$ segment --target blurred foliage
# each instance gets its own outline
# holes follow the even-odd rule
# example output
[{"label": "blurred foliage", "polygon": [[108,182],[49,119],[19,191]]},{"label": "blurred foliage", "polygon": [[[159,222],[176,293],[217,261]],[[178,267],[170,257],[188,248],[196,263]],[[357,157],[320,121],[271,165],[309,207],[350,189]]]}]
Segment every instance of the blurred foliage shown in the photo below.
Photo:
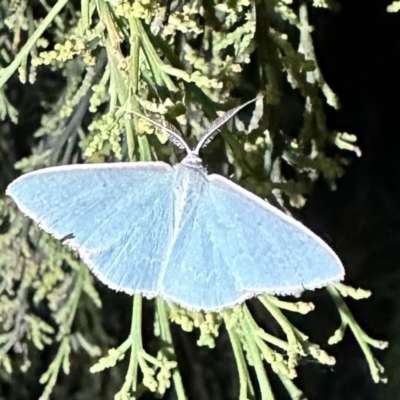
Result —
[{"label": "blurred foliage", "polygon": [[394,1],[387,7],[387,11],[392,13],[397,12],[400,10],[400,1]]},{"label": "blurred foliage", "polygon": [[[333,189],[349,161],[349,150],[360,156],[354,135],[328,130],[325,119],[325,106],[339,107],[338,100],[324,79],[316,61],[308,17],[308,6],[336,8],[331,1],[300,2],[295,8],[289,0],[239,0],[212,2],[85,0],[78,2],[60,0],[56,2],[16,0],[0,0],[0,161],[2,190],[20,172],[61,164],[129,160],[162,160],[174,164],[183,156],[157,129],[134,113],[150,114],[177,127],[192,147],[213,119],[232,106],[263,93],[263,101],[257,101],[253,114],[241,112],[203,152],[208,168],[218,170],[260,196],[277,202],[292,214],[305,203],[307,194],[317,179],[325,179]],[[218,313],[193,313],[159,299],[154,300],[153,334],[157,344],[145,342],[142,297],[134,296],[131,329],[122,345],[104,327],[104,313],[100,293],[105,291],[72,253],[41,231],[18,212],[9,198],[2,196],[0,203],[0,311],[1,381],[16,384],[15,374],[27,375],[47,348],[52,348],[51,357],[44,357],[45,370],[41,375],[42,393],[40,400],[48,399],[54,390],[55,396],[82,399],[97,397],[123,399],[136,398],[151,392],[161,396],[171,396],[171,383],[179,400],[187,397],[180,371],[184,374],[173,333],[176,324],[185,332],[199,331],[198,346],[214,347],[224,324],[232,347],[239,378],[239,398],[275,398],[265,368],[271,369],[292,399],[300,399],[303,395],[293,382],[302,358],[308,356],[331,366],[335,360],[296,327],[291,313],[306,314],[314,305],[291,298],[283,301],[267,294],[258,299],[278,328],[271,333],[260,326],[246,304]],[[383,380],[383,369],[372,354],[371,347],[384,348],[386,344],[369,338],[354,319],[342,297],[365,298],[369,293],[339,284],[328,288],[342,322],[327,343],[334,344],[341,340],[348,326],[364,352],[374,382]],[[85,379],[72,394],[61,374],[73,374],[74,369],[84,372],[74,379]],[[35,131],[31,137],[15,133],[14,125]],[[202,398],[216,398],[211,387],[202,387]],[[101,372],[110,379],[86,377],[89,370],[93,373]],[[33,398],[21,387],[14,398]],[[28,88],[35,97],[22,100],[20,95]],[[40,116],[40,125],[32,128],[32,114]],[[226,392],[224,398],[237,398],[238,394]]]}]

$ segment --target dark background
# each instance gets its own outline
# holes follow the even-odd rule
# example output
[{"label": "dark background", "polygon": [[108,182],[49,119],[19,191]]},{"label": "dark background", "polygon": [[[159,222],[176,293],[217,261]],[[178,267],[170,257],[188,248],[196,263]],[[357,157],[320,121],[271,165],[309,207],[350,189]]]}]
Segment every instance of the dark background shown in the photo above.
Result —
[{"label": "dark background", "polygon": [[400,367],[398,363],[400,346],[400,213],[400,153],[400,15],[386,12],[386,7],[391,2],[379,1],[348,0],[341,2],[342,8],[337,14],[322,10],[316,10],[311,14],[317,55],[323,74],[340,99],[343,108],[338,112],[331,112],[328,119],[330,126],[340,131],[356,133],[363,154],[360,159],[355,159],[343,178],[339,181],[337,191],[331,192],[321,183],[315,187],[315,191],[308,204],[306,224],[312,227],[322,225],[332,240],[346,267],[346,283],[371,290],[373,294],[370,299],[356,302],[348,301],[359,323],[373,338],[389,340],[390,346],[388,350],[374,352],[385,368],[390,383],[376,385],[372,383],[362,354],[351,334],[347,333],[344,344],[335,346],[337,363],[332,372],[320,375],[318,381],[312,380],[307,382],[310,399],[380,399],[391,400],[400,399]]}]

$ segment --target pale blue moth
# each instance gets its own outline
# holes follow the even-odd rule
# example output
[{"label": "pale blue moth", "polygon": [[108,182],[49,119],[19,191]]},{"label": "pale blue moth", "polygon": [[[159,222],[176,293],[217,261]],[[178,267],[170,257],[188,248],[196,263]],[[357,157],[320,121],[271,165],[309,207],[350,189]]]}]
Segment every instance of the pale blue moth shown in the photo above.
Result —
[{"label": "pale blue moth", "polygon": [[173,142],[186,150],[187,155],[182,162],[172,167],[164,162],[133,162],[60,166],[43,169],[25,174],[10,184],[7,191],[21,210],[42,228],[74,249],[99,279],[111,288],[131,294],[142,294],[150,298],[157,296],[192,310],[218,311],[224,308],[234,306],[258,294],[292,294],[325,286],[343,279],[344,269],[338,257],[321,239],[300,223],[253,194],[220,175],[207,175],[198,153],[217,132],[218,128],[249,102],[227,112],[223,117],[217,119],[203,135],[195,149],[191,150],[178,132],[172,127],[152,122],[168,133]]}]

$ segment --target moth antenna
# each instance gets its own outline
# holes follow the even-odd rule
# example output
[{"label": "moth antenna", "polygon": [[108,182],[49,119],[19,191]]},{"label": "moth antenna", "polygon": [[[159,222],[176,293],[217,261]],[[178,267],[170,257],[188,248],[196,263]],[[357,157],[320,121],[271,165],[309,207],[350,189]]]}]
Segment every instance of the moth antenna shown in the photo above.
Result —
[{"label": "moth antenna", "polygon": [[[168,140],[179,148],[181,149],[185,149],[185,147],[182,143],[184,140],[181,135],[182,135],[180,131],[173,125],[167,121],[164,121],[160,124],[162,125],[169,130],[166,132],[168,136]],[[182,140],[177,140],[175,136],[171,134],[171,131],[175,132],[181,139]]]},{"label": "moth antenna", "polygon": [[180,132],[171,124],[167,122],[161,123],[155,121],[145,116],[138,112],[131,110],[133,114],[149,122],[149,123],[165,132],[168,136],[168,140],[179,148],[181,149],[185,149],[188,155],[193,152],[191,150],[185,141],[182,137]]},{"label": "moth antenna", "polygon": [[238,112],[249,104],[254,102],[262,96],[261,94],[255,98],[241,105],[229,110],[224,114],[220,117],[213,121],[209,128],[202,134],[198,143],[194,151],[197,155],[201,148],[205,147],[215,137],[219,131],[219,128],[223,125],[230,119]]}]

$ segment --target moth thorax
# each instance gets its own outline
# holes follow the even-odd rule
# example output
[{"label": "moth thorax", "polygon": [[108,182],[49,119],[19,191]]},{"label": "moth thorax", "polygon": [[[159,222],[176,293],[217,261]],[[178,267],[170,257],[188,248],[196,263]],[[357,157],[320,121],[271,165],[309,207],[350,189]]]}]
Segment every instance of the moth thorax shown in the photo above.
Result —
[{"label": "moth thorax", "polygon": [[199,169],[203,169],[202,161],[200,157],[197,154],[193,153],[189,153],[180,163],[188,167]]}]

